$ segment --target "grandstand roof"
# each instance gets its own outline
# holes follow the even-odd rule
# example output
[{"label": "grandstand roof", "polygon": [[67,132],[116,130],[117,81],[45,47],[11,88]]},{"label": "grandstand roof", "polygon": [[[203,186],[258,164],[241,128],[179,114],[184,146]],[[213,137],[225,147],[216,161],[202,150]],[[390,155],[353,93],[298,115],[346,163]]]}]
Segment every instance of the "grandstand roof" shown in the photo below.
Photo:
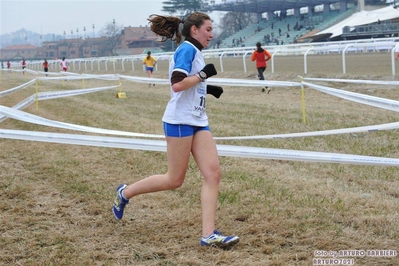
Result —
[{"label": "grandstand roof", "polygon": [[[208,5],[201,8],[205,11],[220,11],[241,12],[262,13],[270,11],[284,10],[303,7],[314,6],[324,4],[329,4],[336,3],[338,0],[231,0],[222,4]],[[349,3],[349,0],[345,1]]]},{"label": "grandstand roof", "polygon": [[360,11],[355,13],[348,18],[338,23],[327,29],[317,33],[316,35],[310,36],[314,39],[322,35],[329,35],[331,34],[330,38],[333,38],[342,34],[343,28],[347,26],[353,27],[377,22],[378,20],[382,21],[396,19],[394,18],[399,18],[399,11],[390,5],[383,8],[371,11]]}]

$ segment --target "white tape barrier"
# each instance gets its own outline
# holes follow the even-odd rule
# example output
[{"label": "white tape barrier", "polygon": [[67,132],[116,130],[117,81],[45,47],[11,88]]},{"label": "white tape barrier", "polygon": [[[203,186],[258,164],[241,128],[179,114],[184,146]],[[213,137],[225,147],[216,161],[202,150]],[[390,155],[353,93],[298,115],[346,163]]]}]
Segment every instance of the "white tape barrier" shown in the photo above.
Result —
[{"label": "white tape barrier", "polygon": [[344,99],[372,106],[397,112],[399,112],[399,102],[394,100],[387,99],[356,93],[332,88],[324,86],[314,84],[306,82],[301,82],[305,85],[309,87],[328,94]]},{"label": "white tape barrier", "polygon": [[120,76],[117,74],[110,74],[100,75],[84,74],[83,72],[82,77],[84,78],[89,77],[93,79],[110,80],[120,80]]},{"label": "white tape barrier", "polygon": [[36,79],[41,81],[52,80],[78,80],[82,79],[80,77],[70,76],[61,76],[57,75],[59,76],[47,77],[36,77]]},{"label": "white tape barrier", "polygon": [[[85,73],[80,74],[71,72],[61,72],[63,71],[55,73],[55,71],[51,74],[59,76],[57,77],[37,77],[38,80],[76,80],[91,79],[112,80],[120,80],[120,78],[118,74],[104,74],[100,75],[90,74],[83,74]],[[36,73],[44,74],[51,73],[49,72],[38,72]]]},{"label": "white tape barrier", "polygon": [[[38,77],[30,81],[13,88],[3,91],[0,92],[0,98],[15,92],[24,88],[36,82],[36,80],[66,80],[64,79],[71,80],[94,79],[116,80],[120,80],[118,75],[82,75],[80,76],[70,76],[64,77],[66,76],[54,77]],[[47,72],[42,72],[45,73]]]},{"label": "white tape barrier", "polygon": [[93,79],[112,80],[119,80],[119,77],[116,75],[115,74],[112,78],[111,76],[107,77],[99,77],[92,75],[67,75],[67,76],[49,77],[37,77],[38,80],[78,80]]},{"label": "white tape barrier", "polygon": [[[83,75],[75,74],[70,76],[50,77],[38,77],[26,83],[11,89],[4,91],[0,92],[0,98],[7,95],[26,87],[32,84],[38,80],[60,80],[69,79],[78,80],[92,78],[97,78],[109,80],[119,80],[119,75],[87,75],[89,76]],[[98,88],[84,89],[66,91],[52,92],[42,92],[38,93],[38,100],[52,99],[57,98],[71,96],[79,95],[89,93],[120,87],[122,85],[120,84],[116,86],[111,86]],[[21,110],[22,109],[29,105],[36,100],[36,95],[33,95],[28,98],[13,107],[13,109]],[[0,123],[6,119],[6,116],[0,115]]]},{"label": "white tape barrier", "polygon": [[74,96],[86,94],[96,92],[107,90],[120,87],[120,85],[116,85],[114,86],[100,87],[96,88],[84,89],[71,90],[65,91],[43,92],[38,93],[38,100],[44,100],[53,99],[57,98]]},{"label": "white tape barrier", "polygon": [[[25,68],[26,73],[27,72],[33,74],[51,75],[55,75],[59,76],[61,75],[60,72],[48,72],[40,71],[36,71],[29,69]],[[0,69],[1,71],[14,72],[23,72],[25,70],[18,69]]]},{"label": "white tape barrier", "polygon": [[[32,115],[29,120],[23,120],[30,116],[26,113],[12,113],[12,110],[5,111],[5,107],[3,107],[1,114],[11,117],[14,119],[32,123],[56,127],[66,128],[72,130],[76,130],[104,134],[109,134],[127,136],[158,138],[163,138],[163,135],[149,134],[129,132],[117,131],[87,127],[83,127],[78,125],[62,123],[55,121],[47,120],[43,118]],[[298,137],[316,136],[338,134],[373,131],[397,128],[397,124],[387,124],[385,125],[381,125],[355,128],[313,132],[295,133],[271,135],[249,136],[219,137],[214,138],[218,140],[233,140],[266,139],[291,138]],[[96,87],[95,89],[67,91],[39,93],[39,100],[57,98],[65,96],[74,96],[83,93],[99,91]],[[123,76],[133,81],[141,80],[147,82],[152,79],[146,78],[142,78]],[[32,98],[22,104],[24,105],[19,105],[16,109],[21,110],[22,107],[25,107],[32,102]],[[50,79],[62,79],[65,77],[37,77],[41,80]],[[115,75],[100,75],[104,77],[115,77]],[[89,75],[91,79],[99,76],[97,75]],[[286,86],[293,86],[297,84],[291,84],[291,83]],[[223,78],[220,82],[227,82]],[[165,78],[164,82],[168,82]]]},{"label": "white tape barrier", "polygon": [[150,78],[142,77],[128,76],[124,75],[119,75],[119,77],[126,80],[135,82],[140,83],[144,83],[161,84],[165,84],[169,85],[170,83],[169,79]]},{"label": "white tape barrier", "polygon": [[[120,87],[120,83],[119,85],[103,87],[94,88],[86,89],[81,89],[64,91],[44,92],[39,92],[37,95],[37,100],[46,100],[64,97],[67,97],[79,95],[101,91]],[[31,104],[32,102],[36,101],[36,94],[35,94],[26,99],[15,106],[12,108],[15,109],[20,110]],[[7,116],[0,116],[0,122],[4,121],[6,117]]]},{"label": "white tape barrier", "polygon": [[34,75],[40,74],[38,72],[27,68],[25,68],[25,72],[32,74],[36,74]]},{"label": "white tape barrier", "polygon": [[72,76],[67,76],[49,77],[37,77],[38,80],[44,80],[42,81],[49,80],[79,80],[92,79],[111,80],[119,80],[119,76],[117,75],[108,75],[110,76],[102,75],[98,75],[100,76],[94,75],[76,75]]},{"label": "white tape barrier", "polygon": [[70,76],[79,76],[80,74],[72,72],[62,71],[58,72],[63,75]]},{"label": "white tape barrier", "polygon": [[[255,87],[269,86],[272,87],[302,87],[302,84],[297,82],[272,81],[270,80],[254,80],[238,79],[216,78],[207,78],[207,84],[214,85],[236,86]],[[170,83],[169,79],[146,78],[144,77],[135,77],[122,75],[118,75],[123,79],[135,82],[142,83],[166,84],[169,85]]]},{"label": "white tape barrier", "polygon": [[[267,135],[247,136],[219,137],[215,137],[216,140],[238,140],[261,139],[272,139],[289,138],[302,137],[317,136],[338,134],[342,134],[364,132],[371,132],[381,130],[398,129],[398,123],[390,123],[386,124],[351,128],[309,132]],[[18,113],[20,114],[12,113],[11,109],[6,111],[4,106],[2,114],[13,118],[19,120],[32,123],[56,127],[66,128],[72,130],[76,130],[104,134],[112,134],[116,135],[140,137],[159,138],[163,138],[163,135],[139,133],[109,130],[89,127],[85,127],[77,125],[64,123],[58,124],[60,122],[48,120],[47,119],[35,116],[31,116],[29,120],[23,120],[30,115],[26,113]],[[64,95],[71,96],[78,95],[82,93],[95,92],[99,90],[98,88],[93,88],[95,89],[56,92],[46,93],[39,93],[39,99],[47,99],[63,97]],[[20,110],[34,101],[32,97],[27,101],[25,101],[21,104],[12,108]],[[103,77],[108,77],[113,78],[117,75],[100,75]],[[128,77],[132,80],[141,79],[142,78]],[[90,78],[95,78],[99,75],[90,75]],[[53,78],[37,78],[40,79],[55,79]],[[144,78],[147,83],[148,78]],[[58,77],[62,79],[64,77]],[[104,88],[100,88],[101,91]],[[0,121],[2,121],[1,116]]]},{"label": "white tape barrier", "polygon": [[24,70],[22,69],[12,69],[12,72],[24,72]]},{"label": "white tape barrier", "polygon": [[13,72],[24,72],[37,75],[38,73],[39,72],[26,68],[24,69],[9,69]]},{"label": "white tape barrier", "polygon": [[377,125],[367,126],[348,128],[328,130],[320,131],[306,132],[283,134],[266,135],[244,136],[220,137],[214,137],[215,140],[243,140],[266,139],[275,139],[292,138],[305,137],[322,136],[342,134],[368,132],[368,133],[377,131],[397,129],[399,128],[399,122],[393,122],[395,123],[390,123]]},{"label": "white tape barrier", "polygon": [[87,132],[101,134],[117,135],[122,136],[138,137],[159,138],[163,138],[166,136],[162,135],[148,134],[128,132],[115,130],[111,130],[91,127],[72,124],[51,120],[41,117],[0,105],[0,114],[24,122],[53,127],[66,129]]},{"label": "white tape barrier", "polygon": [[360,80],[342,79],[335,79],[317,78],[303,78],[303,80],[314,81],[321,81],[334,82],[349,83],[362,84],[381,85],[390,85],[395,86],[399,85],[399,81],[387,81],[369,80]]},{"label": "white tape barrier", "polygon": [[[37,77],[38,80],[68,80],[95,79],[115,80],[119,80],[121,78],[126,80],[141,83],[165,84],[169,86],[170,82],[169,79],[150,78],[142,77],[138,77],[122,75],[114,74],[99,75],[87,74],[80,74],[69,72],[64,72],[62,71],[58,73],[64,75],[60,77]],[[207,84],[216,85],[235,86],[258,87],[266,86],[275,87],[302,87],[302,84],[297,82],[272,81],[270,80],[255,80],[237,79],[215,78],[210,78],[207,80]],[[40,72],[32,71],[37,74]],[[45,71],[40,73],[46,73]]]},{"label": "white tape barrier", "polygon": [[[223,140],[254,139],[271,139],[286,138],[301,137],[325,135],[340,134],[362,132],[367,132],[380,130],[397,129],[397,123],[391,123],[389,124],[377,125],[344,129],[331,130],[310,132],[296,133],[283,134],[269,135],[247,136],[223,137],[215,137],[215,139]],[[119,79],[119,76],[114,74],[98,75],[83,74],[81,75],[69,72],[64,73],[72,74],[74,79],[87,78],[94,78]],[[117,135],[136,136],[142,136],[158,138],[163,137],[163,135],[146,134],[118,131]],[[122,76],[124,78],[133,81],[146,83],[154,80],[154,79],[138,77]],[[222,79],[213,79],[217,81],[215,84],[229,84],[230,80]],[[278,85],[291,86],[297,86],[297,83],[287,82],[278,82]],[[66,93],[70,96],[81,94],[81,89],[76,91],[69,91]],[[32,99],[26,100],[23,104],[13,109],[21,109],[20,107],[24,107],[31,103]],[[38,77],[39,80],[54,79],[62,79],[66,77]],[[66,92],[55,92],[56,96],[54,98],[62,97]],[[243,80],[235,80],[234,84],[241,84],[249,81]],[[164,84],[169,81],[166,79],[156,79],[156,82],[161,82]],[[18,88],[26,86],[34,82],[34,80],[17,87]],[[80,127],[77,125],[69,124],[70,127]],[[46,93],[46,98],[48,99],[53,98]],[[14,88],[7,91],[7,94],[16,89]],[[31,123],[38,123],[37,121],[45,118],[41,118]],[[88,128],[87,131],[92,132],[93,128]],[[319,79],[322,80],[332,80],[330,79]],[[40,98],[43,99],[43,95],[41,94]],[[96,88],[91,92],[97,91]],[[335,91],[336,89],[328,88]],[[104,133],[105,134],[114,134],[112,133]],[[94,129],[97,130],[104,130],[102,129]],[[53,124],[57,122],[54,120]]]},{"label": "white tape barrier", "polygon": [[67,77],[67,79],[75,79],[79,80],[84,79],[92,79],[111,80],[119,80],[120,78],[118,74],[104,74],[100,75],[90,74],[81,74],[70,72],[61,71],[60,73],[63,75]]},{"label": "white tape barrier", "polygon": [[254,80],[238,79],[216,78],[210,78],[208,79],[207,80],[207,84],[214,85],[236,86],[251,87],[262,87],[266,86],[273,87],[302,87],[302,84],[297,82],[274,81],[270,80]]},{"label": "white tape barrier", "polygon": [[59,76],[62,75],[58,72],[51,72],[37,71],[37,73],[43,75],[55,76]]},{"label": "white tape barrier", "polygon": [[[21,111],[15,110],[17,108],[11,108],[0,105],[0,114],[21,121],[47,126],[67,129],[100,134],[105,134],[123,136],[154,138],[164,138],[164,135],[154,134],[139,133],[105,129],[83,126],[51,120]],[[399,122],[394,123],[391,123],[378,125],[341,129],[309,132],[282,134],[267,135],[247,136],[221,137],[214,137],[215,140],[242,140],[265,139],[272,139],[293,138],[302,137],[321,136],[353,133],[370,132],[385,130],[399,129]],[[33,100],[32,98],[29,102],[30,104]]]},{"label": "white tape barrier", "polygon": [[34,79],[30,81],[13,88],[3,91],[0,92],[0,98],[17,91],[26,87],[32,84],[37,80],[35,79]]},{"label": "white tape barrier", "polygon": [[[338,163],[364,165],[387,166],[399,166],[399,159],[367,156],[350,155],[344,154],[319,152],[299,151],[293,150],[275,149],[241,146],[217,145],[217,149],[220,156],[241,157],[246,158],[269,159],[295,161],[333,163]],[[166,152],[166,142],[159,140],[152,140],[125,138],[80,135],[40,132],[0,129],[0,138],[19,140],[24,140],[55,143],[79,145],[103,147],[131,149]]]}]

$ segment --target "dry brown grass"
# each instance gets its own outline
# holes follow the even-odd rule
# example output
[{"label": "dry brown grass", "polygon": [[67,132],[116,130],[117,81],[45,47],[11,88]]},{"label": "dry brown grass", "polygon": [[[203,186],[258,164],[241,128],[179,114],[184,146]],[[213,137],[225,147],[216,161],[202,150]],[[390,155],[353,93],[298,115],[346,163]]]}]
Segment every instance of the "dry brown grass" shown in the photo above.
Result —
[{"label": "dry brown grass", "polygon": [[[315,250],[358,250],[381,249],[399,250],[399,201],[398,168],[391,167],[312,163],[220,157],[223,176],[220,193],[217,225],[224,233],[240,235],[241,242],[230,251],[199,247],[201,227],[199,194],[201,177],[195,163],[191,160],[185,183],[177,190],[138,196],[127,207],[125,216],[121,222],[115,222],[110,211],[115,187],[122,182],[131,183],[152,174],[166,171],[165,153],[9,140],[0,138],[0,264],[5,265],[291,265],[311,265]],[[211,128],[215,136],[233,136],[301,132],[369,125],[398,121],[396,113],[354,103],[332,97],[306,88],[307,124],[302,123],[300,90],[296,88],[273,88],[270,94],[261,93],[260,88],[224,87],[225,92],[220,99],[209,97],[207,105]],[[163,85],[150,88],[145,84],[122,81],[128,99],[115,99],[116,90],[40,102],[38,111],[33,104],[23,111],[59,121],[110,129],[157,134],[163,134],[160,120],[169,96],[169,88]],[[397,130],[383,132],[292,139],[237,141],[218,141],[223,144],[330,152],[398,158],[399,136]],[[369,64],[359,63],[354,74],[342,75],[341,70],[328,62],[339,62],[340,57],[327,56],[320,60],[320,66],[309,76],[389,80],[389,64],[382,70]],[[272,75],[269,68],[266,77],[273,80],[299,81],[295,75],[302,74],[303,64],[299,58],[280,58],[285,68]],[[397,100],[397,89],[372,85],[325,84],[334,87]],[[13,129],[86,134],[66,130],[50,128],[7,119],[0,126],[4,129]],[[6,90],[30,80],[35,76],[3,73],[0,78],[0,90]],[[233,60],[218,77],[255,78],[254,68],[244,75],[240,65]],[[82,82],[66,82],[46,81],[39,84],[40,91],[81,88]],[[26,89],[0,99],[0,105],[12,106],[34,93],[34,85]],[[399,258],[380,258],[364,257],[355,259],[356,265],[399,265]],[[112,85],[118,82],[86,80],[86,87]],[[127,71],[123,74],[145,76],[141,71],[132,72]],[[166,70],[155,73],[156,77],[166,78]],[[380,63],[373,54],[372,59],[378,65],[383,65],[384,59]]]}]

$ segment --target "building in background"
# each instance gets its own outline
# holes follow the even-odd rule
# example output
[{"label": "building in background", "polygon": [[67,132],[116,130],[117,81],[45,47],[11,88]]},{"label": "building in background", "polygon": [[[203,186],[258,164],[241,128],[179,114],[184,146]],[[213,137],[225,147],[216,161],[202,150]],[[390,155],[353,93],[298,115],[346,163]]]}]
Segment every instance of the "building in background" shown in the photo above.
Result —
[{"label": "building in background", "polygon": [[155,50],[155,48],[159,47],[159,43],[157,41],[157,36],[151,31],[149,27],[126,27],[124,30],[124,38],[122,42],[124,46],[120,48],[124,50],[126,49],[136,51],[137,54],[145,53],[145,49],[143,52],[142,48],[145,47],[150,50]]},{"label": "building in background", "polygon": [[25,44],[27,45],[14,45],[8,46],[0,50],[0,59],[3,60],[22,60],[23,58],[27,59],[34,58],[38,57],[39,52],[38,49],[39,47],[29,44]]},{"label": "building in background", "polygon": [[[30,44],[22,45],[14,45],[5,47],[0,50],[0,60],[20,60],[23,58],[30,60],[52,59],[65,57],[68,58],[80,58],[99,57],[117,55],[130,55],[146,53],[147,50],[160,50],[160,44],[157,40],[157,36],[151,31],[149,27],[129,27],[124,28],[120,35],[108,37],[104,36],[96,38],[65,38],[58,40],[43,42],[41,47],[35,46]],[[112,45],[115,47],[110,47],[111,42],[110,38],[117,38],[115,43]]]}]

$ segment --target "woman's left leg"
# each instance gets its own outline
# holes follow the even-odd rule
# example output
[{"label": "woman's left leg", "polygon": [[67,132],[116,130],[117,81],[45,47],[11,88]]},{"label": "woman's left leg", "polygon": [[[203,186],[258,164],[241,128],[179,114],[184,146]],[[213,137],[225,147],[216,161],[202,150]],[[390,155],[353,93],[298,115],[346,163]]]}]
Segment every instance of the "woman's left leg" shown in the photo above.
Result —
[{"label": "woman's left leg", "polygon": [[193,138],[192,147],[191,151],[196,162],[204,178],[201,190],[202,223],[203,224],[202,235],[207,236],[211,234],[215,229],[216,212],[220,179],[220,168],[216,145],[210,131],[206,130],[203,130],[196,133]]},{"label": "woman's left leg", "polygon": [[239,242],[239,236],[224,236],[215,229],[216,212],[220,180],[220,167],[216,145],[210,131],[206,130],[202,130],[195,133],[192,144],[192,148],[191,151],[204,178],[201,193],[202,221],[202,233],[201,246],[206,246],[215,245],[224,248],[233,246]]}]

